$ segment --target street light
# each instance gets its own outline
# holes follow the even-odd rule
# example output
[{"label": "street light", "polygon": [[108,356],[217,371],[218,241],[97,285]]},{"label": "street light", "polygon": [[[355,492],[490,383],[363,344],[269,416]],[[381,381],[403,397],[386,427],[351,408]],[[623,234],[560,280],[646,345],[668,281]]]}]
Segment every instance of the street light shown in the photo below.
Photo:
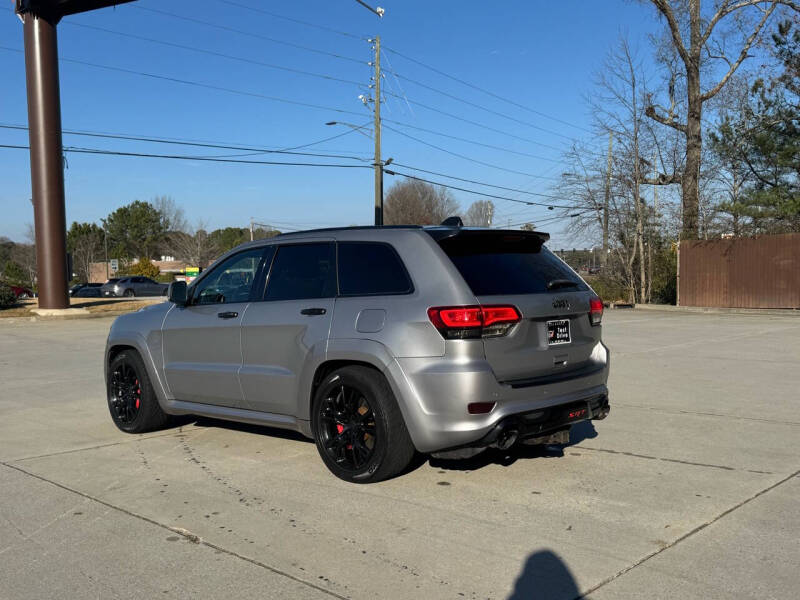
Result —
[{"label": "street light", "polygon": [[362,130],[368,126],[368,124],[362,125],[360,126],[345,122],[331,121],[325,123],[326,126],[344,125],[361,134],[371,139],[372,139],[372,135],[366,133]]}]

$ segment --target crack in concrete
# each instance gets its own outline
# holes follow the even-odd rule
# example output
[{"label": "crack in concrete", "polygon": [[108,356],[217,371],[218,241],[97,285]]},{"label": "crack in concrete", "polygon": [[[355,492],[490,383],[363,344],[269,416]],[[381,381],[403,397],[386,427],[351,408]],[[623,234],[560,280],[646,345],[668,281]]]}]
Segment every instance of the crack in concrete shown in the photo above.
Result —
[{"label": "crack in concrete", "polygon": [[709,464],[690,461],[679,459],[675,459],[641,454],[630,452],[584,446],[580,446],[581,449],[585,450],[615,454],[650,460],[655,460],[701,467],[712,468],[729,471],[742,471],[751,473],[773,475],[773,472],[757,470],[739,468],[722,465]]},{"label": "crack in concrete", "polygon": [[794,426],[800,426],[800,422],[781,420],[765,419],[752,417],[748,417],[696,411],[680,410],[672,410],[656,407],[652,407],[614,402],[614,407],[633,408],[643,410],[647,410],[669,414],[684,414],[716,417],[737,420],[741,420],[761,422],[767,423]]},{"label": "crack in concrete", "polygon": [[97,503],[124,514],[151,524],[177,535],[181,535],[190,542],[216,550],[264,569],[316,590],[339,600],[350,600],[346,597],[301,578],[280,569],[203,539],[188,531],[173,527],[98,498],[24,469],[1,460],[0,465],[4,466],[84,498]]},{"label": "crack in concrete", "polygon": [[[184,435],[193,431],[201,431],[207,429],[207,427],[197,426],[188,431],[184,431],[182,426],[177,430],[151,435],[143,435],[128,439],[116,442],[112,442],[88,447],[77,448],[38,455],[12,459],[11,462],[20,462],[63,455],[117,446],[134,443],[139,441],[171,436]],[[0,460],[0,464],[8,464],[5,462]]]},{"label": "crack in concrete", "polygon": [[736,510],[794,478],[800,476],[800,471],[799,469],[775,483],[759,491],[722,512],[715,517],[705,522],[666,545],[646,555],[627,567],[621,570],[580,594],[572,600],[589,600],[588,595],[594,593],[599,589],[646,562],[652,558],[675,546],[705,529]]}]

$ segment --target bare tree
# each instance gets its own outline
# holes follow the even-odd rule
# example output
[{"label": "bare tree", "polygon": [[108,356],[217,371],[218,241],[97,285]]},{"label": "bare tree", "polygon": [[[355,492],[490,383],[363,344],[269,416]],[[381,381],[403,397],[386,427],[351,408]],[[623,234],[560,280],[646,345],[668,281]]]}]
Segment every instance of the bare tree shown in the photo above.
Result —
[{"label": "bare tree", "polygon": [[221,250],[215,238],[209,235],[204,223],[198,222],[196,226],[186,231],[173,231],[167,235],[167,247],[178,259],[188,263],[192,266],[206,267],[221,254]]},{"label": "bare tree", "polygon": [[480,200],[472,203],[464,215],[464,224],[468,226],[485,227],[491,227],[495,210],[494,203],[490,200]]},{"label": "bare tree", "polygon": [[393,185],[389,190],[384,201],[384,222],[388,225],[415,224],[422,225],[439,224],[445,219],[458,213],[459,206],[448,189],[440,186],[435,186],[415,179],[407,179]]},{"label": "bare tree", "polygon": [[[674,50],[679,59],[677,69],[669,73],[670,83],[668,87],[669,108],[650,102],[647,107],[647,115],[655,121],[681,132],[685,137],[685,164],[682,173],[666,173],[663,178],[680,179],[682,187],[683,217],[683,238],[697,238],[702,154],[702,116],[704,104],[718,94],[748,56],[751,50],[760,40],[768,21],[781,5],[800,12],[800,3],[793,0],[716,0],[711,11],[704,12],[701,8],[702,0],[649,0],[665,19]],[[686,106],[682,116],[676,111],[675,82],[678,74],[685,78]],[[725,67],[724,74],[704,89],[701,83],[701,72],[710,75],[721,62]],[[733,44],[729,44],[732,38],[736,38]],[[732,53],[731,46],[737,48]]]},{"label": "bare tree", "polygon": [[169,196],[156,196],[151,203],[156,210],[160,213],[164,231],[169,232],[179,231],[181,232],[188,231],[190,228],[183,209]]}]

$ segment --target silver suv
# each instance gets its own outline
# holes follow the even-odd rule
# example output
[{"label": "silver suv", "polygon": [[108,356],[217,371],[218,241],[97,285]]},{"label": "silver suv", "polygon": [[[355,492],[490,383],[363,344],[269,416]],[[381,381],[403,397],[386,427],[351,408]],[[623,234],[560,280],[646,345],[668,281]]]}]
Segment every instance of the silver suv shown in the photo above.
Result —
[{"label": "silver suv", "polygon": [[402,472],[410,463],[415,451],[463,458],[491,446],[506,449],[518,441],[533,443],[567,442],[570,425],[579,421],[604,418],[608,413],[609,351],[601,341],[602,302],[578,275],[544,246],[547,233],[443,227],[406,227],[358,227],[293,233],[245,244],[224,255],[187,288],[184,282],[171,283],[168,302],[119,317],[110,328],[104,362],[109,410],[118,428],[135,434],[167,425],[170,415],[192,414],[292,429],[314,439],[323,461],[336,476],[351,482],[375,482]]},{"label": "silver suv", "polygon": [[112,297],[157,296],[167,295],[168,285],[157,282],[147,277],[139,276],[132,276],[121,278],[114,278],[110,279],[104,284],[100,288],[101,295],[105,297]]}]

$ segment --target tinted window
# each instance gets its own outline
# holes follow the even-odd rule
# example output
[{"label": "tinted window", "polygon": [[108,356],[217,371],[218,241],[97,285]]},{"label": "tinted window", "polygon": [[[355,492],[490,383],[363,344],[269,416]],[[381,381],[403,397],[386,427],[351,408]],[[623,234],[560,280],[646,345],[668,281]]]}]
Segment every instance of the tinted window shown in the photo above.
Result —
[{"label": "tinted window", "polygon": [[230,257],[218,266],[198,283],[192,294],[195,304],[208,304],[246,302],[250,299],[251,290],[260,266],[264,252],[264,248],[255,248]]},{"label": "tinted window", "polygon": [[405,268],[395,250],[387,244],[360,242],[340,242],[338,248],[339,293],[346,296],[365,295],[399,294],[410,293],[413,288]]},{"label": "tinted window", "polygon": [[528,294],[548,292],[548,284],[557,280],[566,280],[574,282],[576,286],[559,286],[553,291],[584,291],[588,289],[576,273],[540,244],[520,236],[486,236],[486,240],[476,236],[468,240],[459,240],[460,235],[452,238],[441,240],[440,245],[448,255],[476,296]]},{"label": "tinted window", "polygon": [[334,247],[332,243],[315,243],[280,246],[273,261],[267,284],[266,293],[266,300],[286,300],[334,297],[336,287]]}]

